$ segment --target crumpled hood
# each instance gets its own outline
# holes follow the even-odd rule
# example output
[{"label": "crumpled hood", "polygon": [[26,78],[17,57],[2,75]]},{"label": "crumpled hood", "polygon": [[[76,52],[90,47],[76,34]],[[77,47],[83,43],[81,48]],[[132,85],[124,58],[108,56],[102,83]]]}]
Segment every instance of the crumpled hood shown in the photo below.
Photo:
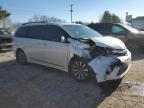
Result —
[{"label": "crumpled hood", "polygon": [[95,42],[97,46],[106,47],[114,49],[126,49],[126,47],[124,43],[119,39],[113,37],[107,36],[105,37],[98,37],[90,39],[93,40]]}]

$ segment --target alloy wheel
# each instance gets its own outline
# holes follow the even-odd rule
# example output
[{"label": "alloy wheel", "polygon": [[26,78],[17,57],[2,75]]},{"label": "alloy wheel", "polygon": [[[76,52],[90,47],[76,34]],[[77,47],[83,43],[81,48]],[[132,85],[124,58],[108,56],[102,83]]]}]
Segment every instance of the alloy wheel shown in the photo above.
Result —
[{"label": "alloy wheel", "polygon": [[89,70],[87,65],[85,65],[87,64],[82,61],[75,61],[72,66],[72,73],[75,78],[80,81],[86,80],[89,76]]}]

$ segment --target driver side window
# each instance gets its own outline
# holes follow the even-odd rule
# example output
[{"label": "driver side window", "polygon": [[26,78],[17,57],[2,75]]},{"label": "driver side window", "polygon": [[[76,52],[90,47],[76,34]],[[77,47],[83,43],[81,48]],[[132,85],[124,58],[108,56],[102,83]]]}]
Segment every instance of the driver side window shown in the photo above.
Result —
[{"label": "driver side window", "polygon": [[61,42],[61,38],[63,35],[63,38],[69,35],[61,28],[55,25],[42,25],[42,30],[43,32],[41,33],[44,33],[43,40],[46,40],[54,42]]},{"label": "driver side window", "polygon": [[126,32],[123,28],[119,26],[113,25],[112,28],[112,33],[125,33]]}]

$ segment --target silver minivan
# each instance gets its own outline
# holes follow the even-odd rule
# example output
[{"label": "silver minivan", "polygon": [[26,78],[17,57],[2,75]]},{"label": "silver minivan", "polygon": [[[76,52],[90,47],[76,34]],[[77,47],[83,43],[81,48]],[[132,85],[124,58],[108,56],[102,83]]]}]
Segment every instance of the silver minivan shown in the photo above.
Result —
[{"label": "silver minivan", "polygon": [[27,23],[18,28],[15,34],[13,49],[16,57],[16,59],[19,63],[24,64],[28,63],[29,62],[47,66],[68,72],[77,80],[80,81],[88,80],[89,78],[93,77],[97,80],[98,84],[99,82],[103,82],[109,80],[113,80],[122,79],[123,77],[127,72],[130,66],[131,56],[131,54],[122,41],[116,38],[107,36],[108,37],[103,37],[102,35],[95,31],[83,25],[77,24],[71,24],[49,23],[36,23],[32,22],[34,23]]}]

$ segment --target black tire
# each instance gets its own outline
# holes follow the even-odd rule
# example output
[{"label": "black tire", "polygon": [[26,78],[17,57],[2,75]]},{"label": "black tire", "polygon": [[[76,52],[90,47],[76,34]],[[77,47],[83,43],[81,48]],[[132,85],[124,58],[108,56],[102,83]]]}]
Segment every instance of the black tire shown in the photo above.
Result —
[{"label": "black tire", "polygon": [[23,50],[18,50],[16,54],[16,61],[20,63],[21,64],[27,64],[27,58]]},{"label": "black tire", "polygon": [[79,59],[75,59],[71,61],[70,66],[70,70],[69,70],[73,77],[78,81],[86,81],[90,78],[91,74],[90,73],[91,69],[90,68],[84,60]]}]

